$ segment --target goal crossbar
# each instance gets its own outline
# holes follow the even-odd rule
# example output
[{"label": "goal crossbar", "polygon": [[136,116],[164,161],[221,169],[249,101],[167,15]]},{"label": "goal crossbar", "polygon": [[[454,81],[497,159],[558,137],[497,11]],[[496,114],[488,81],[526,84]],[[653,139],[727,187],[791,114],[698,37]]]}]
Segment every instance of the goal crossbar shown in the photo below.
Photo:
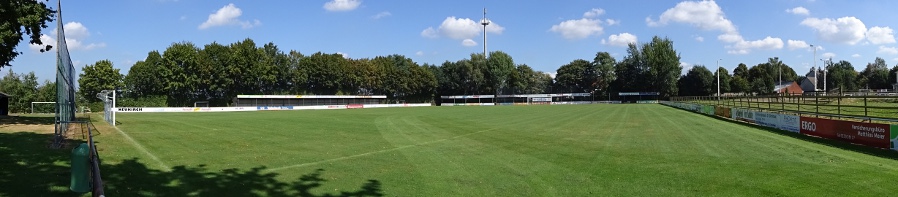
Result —
[{"label": "goal crossbar", "polygon": [[34,114],[34,104],[55,104],[58,102],[31,102],[31,114]]}]

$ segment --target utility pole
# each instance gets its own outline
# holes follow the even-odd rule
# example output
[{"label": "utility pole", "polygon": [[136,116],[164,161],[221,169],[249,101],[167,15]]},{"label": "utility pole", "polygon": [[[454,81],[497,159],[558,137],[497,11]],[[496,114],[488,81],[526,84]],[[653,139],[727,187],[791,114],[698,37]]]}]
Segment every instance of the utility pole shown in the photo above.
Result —
[{"label": "utility pole", "polygon": [[720,66],[719,62],[723,59],[718,59],[717,62],[717,68],[718,66],[717,73],[717,100],[719,100],[721,95],[720,88]]},{"label": "utility pole", "polygon": [[[812,47],[814,52],[813,55],[813,59],[812,59],[814,63],[814,68],[818,67],[816,65],[816,48],[813,44],[809,45]],[[816,74],[818,73],[814,73],[815,78],[815,82],[812,83],[815,85],[815,92],[817,88],[816,78]]]}]

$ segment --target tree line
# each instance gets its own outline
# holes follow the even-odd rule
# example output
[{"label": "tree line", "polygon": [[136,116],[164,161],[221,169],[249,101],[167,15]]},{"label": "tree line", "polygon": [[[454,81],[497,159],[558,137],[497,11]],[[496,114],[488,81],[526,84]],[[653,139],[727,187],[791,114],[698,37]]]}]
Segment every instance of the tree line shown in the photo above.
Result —
[{"label": "tree line", "polygon": [[[592,61],[576,60],[559,68],[554,79],[549,73],[536,71],[526,64],[516,64],[511,56],[501,51],[493,51],[487,56],[481,53],[473,53],[467,58],[455,61],[445,61],[440,65],[420,64],[402,55],[391,55],[357,59],[347,58],[339,54],[328,54],[319,52],[307,56],[297,51],[282,52],[273,42],[258,46],[253,40],[248,39],[227,45],[212,42],[201,47],[189,42],[174,43],[162,52],[150,51],[145,60],[136,62],[124,76],[109,60],[102,60],[85,67],[79,79],[79,94],[89,102],[99,102],[95,95],[103,90],[120,88],[124,99],[143,106],[189,106],[196,101],[209,101],[211,106],[227,106],[237,94],[302,94],[325,95],[386,95],[390,101],[403,102],[439,102],[439,97],[445,95],[479,95],[561,93],[573,92],[604,93],[615,91],[657,91],[668,97],[677,95],[676,81],[682,69],[679,65],[679,56],[673,48],[672,41],[666,38],[654,37],[653,42],[630,46],[629,56],[619,63],[606,52],[600,52]],[[626,77],[618,77],[615,73],[627,73]],[[659,80],[643,80],[649,78]]]},{"label": "tree line", "polygon": [[[768,58],[768,62],[758,64],[749,68],[745,64],[741,63],[736,67],[731,75],[723,68],[719,69],[720,77],[720,88],[722,93],[735,93],[755,95],[775,94],[774,89],[778,80],[784,83],[798,82],[800,86],[805,80],[805,74],[815,73],[817,88],[823,91],[843,91],[847,92],[858,91],[862,89],[894,89],[892,85],[896,83],[896,72],[898,72],[898,64],[889,69],[884,59],[877,57],[874,62],[868,63],[862,71],[858,72],[850,62],[843,60],[835,62],[831,59],[827,60],[823,65],[825,69],[813,68],[799,76],[790,66],[782,63],[778,57]],[[696,65],[680,78],[678,85],[682,91],[680,95],[687,96],[705,96],[715,94],[717,86],[717,74],[703,65]]]},{"label": "tree line", "polygon": [[[679,55],[669,39],[656,36],[648,43],[631,43],[624,58],[618,61],[607,52],[598,52],[591,60],[577,59],[558,67],[554,79],[549,73],[538,71],[525,64],[516,64],[511,56],[501,51],[493,51],[487,56],[481,53],[473,53],[464,59],[444,62],[440,65],[420,64],[402,55],[392,55],[353,59],[341,55],[318,52],[308,55],[292,50],[284,53],[273,42],[258,46],[251,38],[229,44],[210,43],[201,47],[189,42],[174,43],[161,52],[151,50],[145,59],[137,62],[124,74],[106,59],[83,67],[76,100],[95,110],[102,108],[96,94],[103,90],[119,89],[123,91],[118,100],[119,106],[191,106],[196,101],[209,101],[211,106],[229,106],[237,94],[370,95],[386,95],[391,102],[439,102],[439,95],[482,95],[560,93],[593,93],[598,98],[615,99],[617,92],[660,92],[662,98],[674,96],[700,96],[716,94],[717,74],[720,73],[721,93],[772,94],[777,81],[800,82],[805,78],[775,57],[751,67],[741,62],[731,73],[725,69],[714,72],[702,65],[695,65],[684,74]],[[898,66],[888,69],[883,58],[878,58],[858,73],[848,61],[826,62],[827,89],[855,90],[865,88],[876,89],[891,88]],[[2,80],[0,91],[12,95],[11,112],[23,112],[30,107],[30,101],[55,101],[55,84],[49,81],[39,84],[33,74],[16,74],[11,71]],[[823,70],[811,70],[818,74],[819,84],[823,84]]]}]

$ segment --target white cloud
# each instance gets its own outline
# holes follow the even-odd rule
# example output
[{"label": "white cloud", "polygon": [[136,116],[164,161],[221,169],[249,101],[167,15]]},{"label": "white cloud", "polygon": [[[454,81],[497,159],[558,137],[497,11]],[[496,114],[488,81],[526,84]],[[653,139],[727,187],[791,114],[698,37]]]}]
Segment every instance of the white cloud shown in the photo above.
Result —
[{"label": "white cloud", "polygon": [[593,8],[583,14],[583,18],[574,20],[567,20],[553,26],[548,30],[556,33],[560,33],[565,39],[574,40],[583,39],[592,36],[601,35],[604,30],[602,23],[604,22],[608,25],[616,25],[620,24],[620,20],[608,19],[602,20],[597,17],[605,13],[605,10],[598,8]]},{"label": "white cloud", "polygon": [[679,3],[673,8],[669,9],[662,13],[657,21],[654,20],[650,17],[646,18],[646,21],[649,26],[661,26],[666,25],[671,22],[686,23],[700,28],[706,30],[718,30],[727,33],[736,33],[736,28],[731,21],[727,19],[719,6],[713,1],[685,1]]},{"label": "white cloud", "polygon": [[[65,33],[65,37],[67,48],[70,50],[89,50],[93,49],[106,47],[106,43],[101,42],[99,43],[86,43],[84,42],[90,35],[88,28],[81,23],[72,21],[67,23],[63,26]],[[41,42],[45,45],[52,45],[55,47],[50,50],[55,50],[57,46],[56,40],[58,29],[54,28],[51,32],[52,37],[42,33],[40,37]],[[45,49],[45,47],[41,45],[29,44],[29,48],[35,51],[39,51],[41,49]]]},{"label": "white cloud", "polygon": [[[421,37],[436,38],[442,35],[453,39],[460,40],[472,39],[481,35],[483,26],[477,21],[467,18],[458,18],[451,16],[446,18],[438,28],[429,27],[421,32]],[[486,28],[487,33],[502,34],[505,28],[498,24],[492,21]],[[469,42],[462,42],[463,45],[468,46]],[[475,41],[474,45],[476,45]]]},{"label": "white cloud", "polygon": [[620,20],[608,19],[606,19],[605,22],[608,26],[616,25],[620,24]]},{"label": "white cloud", "polygon": [[791,9],[787,9],[786,11],[787,13],[791,13],[797,15],[804,15],[806,16],[810,14],[808,9],[807,9],[803,7],[799,6]]},{"label": "white cloud", "polygon": [[717,38],[722,41],[731,44],[726,46],[729,54],[748,54],[754,49],[780,49],[784,46],[782,39],[769,36],[763,39],[751,41],[746,41],[738,31],[736,27],[731,21],[727,19],[725,14],[719,6],[713,1],[685,1],[679,3],[674,7],[667,10],[661,14],[658,20],[654,20],[650,17],[645,18],[648,26],[663,26],[672,22],[688,24],[703,30],[714,30],[722,32]]},{"label": "white cloud", "polygon": [[557,73],[558,72],[549,72],[547,73],[551,76],[550,77],[554,79],[556,77]]},{"label": "white cloud", "polygon": [[732,49],[727,53],[734,54],[746,54],[750,53],[752,49],[772,50],[775,49],[782,49],[785,43],[779,38],[774,38],[769,36],[763,39],[752,41],[744,41],[746,40],[739,41],[727,47]]},{"label": "white cloud", "polygon": [[464,39],[476,37],[481,31],[480,25],[474,21],[468,18],[456,18],[453,16],[445,19],[439,28],[439,31],[448,37],[455,39]]},{"label": "white cloud", "polygon": [[423,56],[424,54],[424,52],[422,51],[418,51],[414,54],[417,56]]},{"label": "white cloud", "polygon": [[333,0],[324,4],[323,8],[328,11],[350,11],[356,9],[361,4],[361,0]]},{"label": "white cloud", "polygon": [[733,43],[738,42],[743,40],[743,37],[737,33],[725,33],[727,34],[722,34],[718,36],[718,40],[725,41],[723,42]]},{"label": "white cloud", "polygon": [[604,14],[605,12],[606,11],[600,8],[594,8],[589,11],[588,11],[583,14],[583,18],[595,18],[599,16]]},{"label": "white cloud", "polygon": [[893,61],[898,61],[898,58],[894,58]]},{"label": "white cloud", "polygon": [[850,57],[857,58],[861,57],[861,55],[859,54],[854,54]]},{"label": "white cloud", "polygon": [[604,38],[601,43],[613,46],[621,46],[625,47],[629,45],[628,44],[637,42],[637,38],[635,35],[628,33],[620,33],[622,34],[614,35],[610,35],[607,41]]},{"label": "white cloud", "polygon": [[891,47],[879,46],[879,48],[877,52],[879,54],[885,54],[894,55],[898,55],[898,48],[894,47]]},{"label": "white cloud", "polygon": [[374,19],[378,19],[382,18],[393,15],[389,12],[385,11],[383,12],[381,12],[371,17]]},{"label": "white cloud", "polygon": [[245,29],[250,28],[261,25],[261,22],[258,20],[253,20],[253,22],[245,21],[240,20],[239,18],[242,14],[241,9],[237,7],[232,3],[231,3],[221,8],[214,13],[209,15],[208,20],[198,26],[198,29],[207,29],[213,27],[219,26],[234,25],[239,25]]},{"label": "white cloud", "polygon": [[837,19],[825,18],[821,19],[817,18],[808,18],[802,21],[801,24],[815,29],[819,38],[823,40],[836,43],[853,45],[863,40],[867,31],[865,24],[860,20],[854,17],[843,17]]},{"label": "white cloud", "polygon": [[340,55],[344,58],[349,58],[349,54],[341,52],[337,52],[335,53]]},{"label": "white cloud", "polygon": [[567,39],[574,40],[586,38],[593,35],[599,35],[603,33],[603,28],[600,24],[600,20],[584,18],[576,20],[568,20],[552,26],[549,30],[553,32],[560,33],[563,37]]},{"label": "white cloud", "polygon": [[802,49],[806,48],[810,48],[809,43],[808,45],[805,41],[799,40],[787,40],[787,47],[789,50]]},{"label": "white cloud", "polygon": [[431,38],[435,38],[439,37],[438,33],[436,30],[431,27],[429,27],[421,32],[421,36],[424,37]]},{"label": "white cloud", "polygon": [[828,52],[826,53],[825,53],[821,56],[826,59],[833,58],[837,55],[836,54]]},{"label": "white cloud", "polygon": [[685,75],[694,65],[686,62],[680,62],[680,67],[682,67],[681,75]]},{"label": "white cloud", "polygon": [[876,26],[869,28],[866,33],[867,40],[871,42],[869,43],[876,44],[884,44],[895,43],[896,41],[895,39],[893,30],[889,27],[883,27]]},{"label": "white cloud", "polygon": [[704,40],[705,39],[701,36],[697,36],[696,35],[695,40],[699,42],[703,42]]},{"label": "white cloud", "polygon": [[477,44],[476,42],[471,39],[465,39],[462,41],[462,45],[465,46],[469,47],[474,46],[478,45]]}]

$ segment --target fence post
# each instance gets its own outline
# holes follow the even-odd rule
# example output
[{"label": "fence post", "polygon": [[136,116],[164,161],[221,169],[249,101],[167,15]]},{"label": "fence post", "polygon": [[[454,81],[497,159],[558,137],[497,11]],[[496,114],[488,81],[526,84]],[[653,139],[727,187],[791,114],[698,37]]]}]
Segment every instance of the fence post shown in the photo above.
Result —
[{"label": "fence post", "polygon": [[842,95],[839,95],[837,99],[837,114],[839,115],[838,118],[841,119],[841,101]]},{"label": "fence post", "polygon": [[867,100],[868,95],[867,97],[867,94],[865,94],[864,97],[864,113],[865,111],[864,116],[867,117],[868,115]]},{"label": "fence post", "polygon": [[817,92],[814,93],[815,99],[815,117],[819,118],[819,97]]}]

